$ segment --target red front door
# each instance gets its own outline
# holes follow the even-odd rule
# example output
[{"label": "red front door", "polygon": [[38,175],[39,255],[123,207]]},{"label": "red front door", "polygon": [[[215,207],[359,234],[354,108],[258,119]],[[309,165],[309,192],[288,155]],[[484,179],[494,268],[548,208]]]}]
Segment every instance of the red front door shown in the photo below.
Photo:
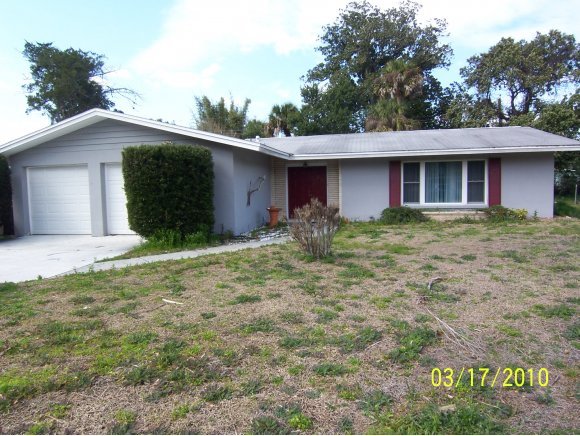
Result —
[{"label": "red front door", "polygon": [[312,166],[310,167],[288,167],[288,202],[290,218],[294,218],[294,210],[310,202],[310,198],[318,198],[325,206],[327,203],[327,178],[325,166]]}]

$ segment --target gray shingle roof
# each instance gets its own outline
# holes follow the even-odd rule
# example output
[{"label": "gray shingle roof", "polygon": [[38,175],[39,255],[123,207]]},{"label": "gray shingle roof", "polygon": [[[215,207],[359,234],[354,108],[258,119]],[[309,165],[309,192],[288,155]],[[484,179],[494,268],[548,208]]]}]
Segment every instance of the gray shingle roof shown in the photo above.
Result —
[{"label": "gray shingle roof", "polygon": [[567,138],[527,127],[503,127],[501,128],[482,128],[452,129],[365,133],[275,138],[261,138],[260,142],[269,147],[294,155],[381,153],[405,153],[436,152],[446,153],[462,150],[477,152],[481,150],[486,152],[508,148],[513,150],[518,148],[573,147],[580,150],[580,142]]}]

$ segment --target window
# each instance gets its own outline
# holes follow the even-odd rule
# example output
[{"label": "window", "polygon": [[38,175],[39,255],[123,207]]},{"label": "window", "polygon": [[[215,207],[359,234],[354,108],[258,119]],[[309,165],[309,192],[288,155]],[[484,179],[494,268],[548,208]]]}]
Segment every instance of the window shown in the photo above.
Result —
[{"label": "window", "polygon": [[427,162],[425,165],[425,203],[461,203],[462,199],[462,162]]},{"label": "window", "polygon": [[483,205],[487,202],[486,187],[486,171],[487,165],[485,160],[461,161],[403,162],[402,174],[403,178],[402,183],[403,187],[402,198],[403,204],[432,205],[465,205],[472,204]]},{"label": "window", "polygon": [[468,197],[467,199],[468,203],[484,203],[485,168],[485,161],[469,161],[467,164],[468,168],[467,183],[468,192]]},{"label": "window", "polygon": [[415,163],[408,163],[404,164],[403,171],[403,203],[420,203],[420,166],[419,161]]}]

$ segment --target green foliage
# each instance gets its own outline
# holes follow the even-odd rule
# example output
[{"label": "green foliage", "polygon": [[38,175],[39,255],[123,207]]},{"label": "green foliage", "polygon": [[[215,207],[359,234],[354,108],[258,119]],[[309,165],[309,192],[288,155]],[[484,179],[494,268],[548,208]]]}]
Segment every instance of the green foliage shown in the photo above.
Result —
[{"label": "green foliage", "polygon": [[243,325],[241,329],[244,333],[249,334],[258,333],[256,332],[268,333],[274,331],[276,326],[273,320],[269,318],[265,317],[259,317],[249,323]]},{"label": "green foliage", "polygon": [[484,406],[477,403],[469,403],[458,407],[451,411],[442,411],[436,404],[431,404],[397,417],[389,417],[377,427],[373,429],[373,433],[380,434],[499,434],[506,432],[503,425],[494,420]]},{"label": "green foliage", "polygon": [[287,137],[297,133],[298,133],[298,127],[302,121],[302,117],[299,109],[292,103],[286,103],[282,105],[274,105],[271,110],[267,127],[268,136],[277,136],[282,135]]},{"label": "green foliage", "polygon": [[203,393],[201,397],[205,400],[209,402],[217,402],[232,398],[233,394],[232,389],[227,386],[210,385]]},{"label": "green foliage", "polygon": [[[468,59],[468,65],[460,71],[464,79],[464,84],[454,83],[448,90],[448,105],[445,115],[449,128],[514,125],[512,126],[529,126],[571,138],[578,138],[580,123],[578,104],[580,96],[577,90],[570,98],[565,97],[559,102],[546,102],[541,99],[546,95],[553,95],[557,89],[571,83],[577,85],[580,77],[577,72],[580,59],[578,46],[573,35],[569,35],[556,30],[552,30],[545,34],[537,33],[535,38],[530,41],[503,38],[486,52]],[[563,169],[577,167],[576,171],[580,171],[577,153],[556,153],[556,169],[558,173]],[[569,182],[562,192],[570,193]],[[504,98],[508,98],[507,104],[501,103]],[[557,183],[562,179],[557,176]]]},{"label": "green foliage", "polygon": [[391,351],[388,356],[392,361],[403,364],[407,364],[415,360],[417,360],[423,348],[434,343],[437,339],[436,332],[425,326],[421,326],[411,329],[407,322],[394,322],[393,325],[397,331],[396,333],[399,347]]},{"label": "green foliage", "polygon": [[294,414],[290,417],[288,421],[288,425],[292,428],[297,430],[304,431],[311,429],[313,427],[313,423],[312,419],[300,412]]},{"label": "green foliage", "polygon": [[580,218],[580,204],[573,204],[573,199],[563,198],[559,198],[555,200],[554,214],[560,216],[567,216],[571,217]]},{"label": "green foliage", "polygon": [[324,376],[338,376],[343,375],[348,373],[349,371],[347,367],[341,364],[329,363],[322,363],[315,366],[313,370],[317,375]]},{"label": "green foliage", "polygon": [[546,306],[541,304],[537,304],[533,306],[532,311],[542,317],[547,318],[553,318],[555,317],[565,319],[569,319],[575,315],[576,311],[574,307],[565,304],[561,304],[549,306]]},{"label": "green foliage", "polygon": [[[466,85],[474,89],[480,102],[489,106],[491,110],[500,121],[509,121],[511,117],[525,115],[535,108],[543,95],[555,91],[561,86],[571,82],[578,83],[578,68],[580,61],[578,46],[573,35],[569,35],[556,30],[551,30],[546,34],[537,33],[532,41],[516,41],[512,38],[503,38],[486,52],[468,59],[466,67],[462,68],[461,74],[465,80]],[[505,106],[497,99],[507,95],[509,100]]]},{"label": "green foliage", "polygon": [[430,219],[419,210],[404,206],[402,207],[387,208],[382,211],[379,221],[384,224],[402,224],[424,222]]},{"label": "green foliage", "polygon": [[111,431],[112,434],[129,434],[133,433],[133,428],[136,421],[137,415],[135,412],[127,410],[120,410],[115,413],[115,417],[114,424]]},{"label": "green foliage", "polygon": [[359,403],[359,408],[364,411],[368,415],[376,417],[383,412],[385,408],[389,407],[393,402],[392,397],[380,390],[374,390],[365,394],[362,398]]},{"label": "green foliage", "polygon": [[146,145],[124,148],[123,153],[123,172],[127,197],[127,206],[130,228],[143,236],[157,238],[164,241],[168,238],[173,240],[165,241],[171,244],[180,242],[176,239],[190,243],[199,242],[207,237],[214,224],[213,205],[213,190],[214,184],[213,163],[211,151],[203,147],[184,145],[163,144],[154,146]]},{"label": "green foliage", "polygon": [[524,221],[527,219],[528,211],[525,209],[510,209],[500,205],[496,205],[482,210],[489,221],[494,222],[517,221]]},{"label": "green foliage", "polygon": [[69,48],[65,50],[59,50],[50,43],[34,43],[26,42],[24,48],[23,55],[30,63],[31,82],[23,86],[27,94],[28,113],[36,110],[41,111],[50,117],[52,124],[94,108],[111,109],[116,105],[110,98],[115,95],[120,95],[133,101],[137,94],[130,90],[123,88],[114,88],[105,84],[104,80],[95,81],[95,78],[104,79],[107,74],[104,64],[104,56],[95,53]]},{"label": "green foliage", "polygon": [[266,137],[268,133],[268,126],[265,122],[258,120],[255,118],[248,121],[243,130],[241,137],[243,139],[253,139],[257,137],[257,136],[262,137]]},{"label": "green foliage", "polygon": [[12,189],[11,184],[10,169],[7,158],[3,155],[0,155],[0,226],[3,226],[3,235],[10,235],[14,233],[13,221],[12,198]]},{"label": "green foliage", "polygon": [[195,109],[194,120],[197,129],[209,132],[240,138],[247,123],[247,113],[251,99],[245,99],[241,107],[235,105],[232,98],[228,108],[223,97],[214,103],[205,95],[201,97],[195,97]]},{"label": "green foliage", "polygon": [[440,84],[429,74],[433,69],[447,65],[452,51],[448,45],[441,44],[439,40],[445,35],[446,23],[440,20],[420,26],[417,17],[420,7],[417,3],[405,2],[395,8],[381,9],[366,1],[351,2],[342,10],[334,23],[324,27],[318,50],[324,57],[324,61],[309,71],[306,76],[306,82],[301,91],[303,102],[302,113],[304,122],[300,130],[300,134],[349,133],[364,130],[367,110],[381,98],[372,90],[375,79],[386,76],[382,70],[391,61],[406,61],[413,64],[424,77],[422,93],[413,93],[404,97],[411,107],[409,112],[415,120],[428,119],[427,126],[433,127],[441,94]]},{"label": "green foliage", "polygon": [[271,416],[262,416],[253,419],[251,426],[251,434],[262,435],[279,435],[288,434],[289,430],[286,425],[281,422],[275,418]]},{"label": "green foliage", "polygon": [[233,305],[240,304],[253,303],[258,302],[262,300],[262,298],[258,295],[241,294],[237,296],[229,303]]}]

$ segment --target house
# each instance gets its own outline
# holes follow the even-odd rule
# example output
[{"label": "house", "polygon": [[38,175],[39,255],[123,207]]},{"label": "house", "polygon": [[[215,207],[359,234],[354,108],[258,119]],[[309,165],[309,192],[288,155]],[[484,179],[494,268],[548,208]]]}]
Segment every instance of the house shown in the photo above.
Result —
[{"label": "house", "polygon": [[12,174],[13,202],[16,234],[91,234],[95,236],[129,233],[121,167],[121,151],[126,146],[167,142],[203,145],[212,150],[215,176],[214,200],[216,232],[231,231],[241,233],[261,225],[268,220],[266,208],[273,205],[281,208],[284,216],[291,217],[293,209],[316,197],[328,204],[338,204],[342,215],[352,219],[365,220],[378,216],[384,208],[405,205],[412,207],[444,209],[474,209],[499,204],[512,208],[523,208],[542,217],[551,217],[553,210],[553,152],[580,150],[580,142],[530,128],[517,127],[370,133],[242,140],[115,112],[93,109],[0,146],[0,152],[8,157]]}]

